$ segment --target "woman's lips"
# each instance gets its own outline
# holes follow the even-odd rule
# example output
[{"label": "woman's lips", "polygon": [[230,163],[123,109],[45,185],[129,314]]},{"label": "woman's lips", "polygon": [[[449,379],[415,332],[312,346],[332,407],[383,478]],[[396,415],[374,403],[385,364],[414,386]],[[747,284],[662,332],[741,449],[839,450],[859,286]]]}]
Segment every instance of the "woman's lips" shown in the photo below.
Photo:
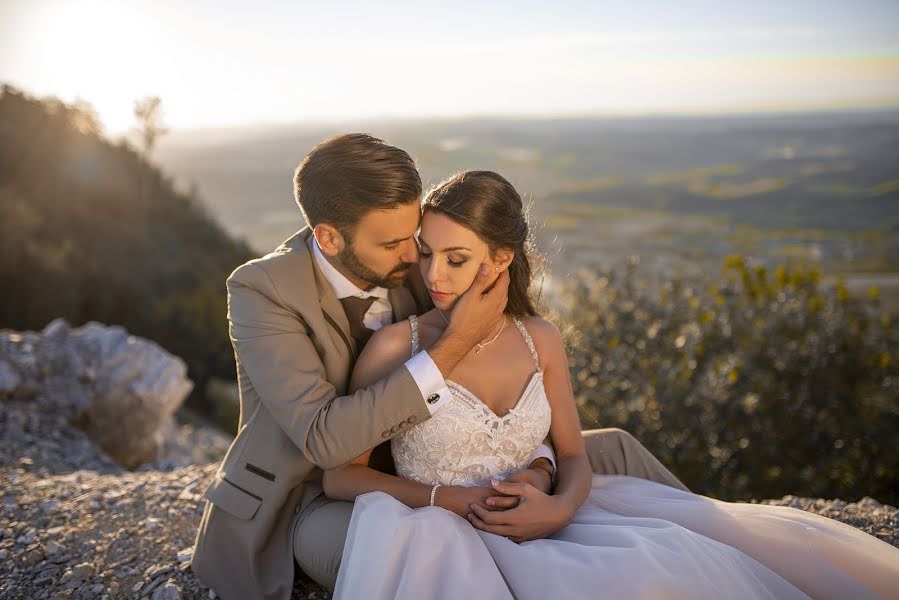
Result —
[{"label": "woman's lips", "polygon": [[444,292],[439,292],[429,289],[429,292],[433,299],[444,299],[450,296],[452,294]]}]

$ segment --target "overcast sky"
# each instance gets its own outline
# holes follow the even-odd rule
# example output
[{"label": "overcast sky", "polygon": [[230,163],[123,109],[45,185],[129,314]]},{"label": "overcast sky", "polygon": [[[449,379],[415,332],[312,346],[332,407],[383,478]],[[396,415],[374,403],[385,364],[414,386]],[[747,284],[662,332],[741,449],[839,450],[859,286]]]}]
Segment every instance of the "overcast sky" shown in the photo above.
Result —
[{"label": "overcast sky", "polygon": [[541,2],[403,2],[253,2],[142,0],[92,1],[0,0],[0,80],[35,94],[92,102],[109,132],[122,132],[131,124],[134,99],[151,94],[162,96],[167,123],[175,129],[349,118],[490,115],[555,115],[732,112],[854,106],[899,106],[899,1],[775,1]]}]

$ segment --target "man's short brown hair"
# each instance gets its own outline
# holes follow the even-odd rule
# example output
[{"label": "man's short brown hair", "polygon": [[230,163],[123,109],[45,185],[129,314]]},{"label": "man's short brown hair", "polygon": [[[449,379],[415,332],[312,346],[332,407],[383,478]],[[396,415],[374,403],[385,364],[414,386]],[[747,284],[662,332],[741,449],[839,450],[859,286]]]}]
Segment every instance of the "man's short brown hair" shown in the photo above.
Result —
[{"label": "man's short brown hair", "polygon": [[309,227],[323,223],[330,224],[351,240],[356,225],[371,210],[388,210],[420,199],[422,188],[421,180],[411,157],[404,151],[368,134],[354,133],[334,137],[317,144],[297,167],[294,179],[295,198]]}]

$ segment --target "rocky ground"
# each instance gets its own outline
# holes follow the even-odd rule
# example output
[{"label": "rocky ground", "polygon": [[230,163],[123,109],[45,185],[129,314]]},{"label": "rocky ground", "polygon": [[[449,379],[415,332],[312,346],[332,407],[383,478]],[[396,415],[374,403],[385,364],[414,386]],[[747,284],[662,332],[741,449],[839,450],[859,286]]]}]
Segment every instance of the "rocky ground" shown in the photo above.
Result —
[{"label": "rocky ground", "polygon": [[[132,471],[120,467],[86,431],[72,424],[80,421],[63,400],[72,388],[62,379],[52,385],[30,385],[28,394],[0,386],[0,598],[71,599],[131,598],[166,599],[215,598],[214,594],[198,582],[189,568],[191,550],[204,503],[202,495],[229,443],[228,437],[209,427],[166,421],[157,433],[156,457]],[[762,503],[793,506],[848,523],[899,547],[899,510],[868,498],[855,503],[788,496],[778,500],[766,500]],[[330,598],[330,594],[300,574],[294,589],[293,599]]]},{"label": "rocky ground", "polygon": [[[215,597],[196,580],[189,568],[192,547],[204,502],[201,497],[227,447],[228,439],[213,429],[179,424],[165,455],[133,472],[118,467],[87,435],[50,415],[41,415],[16,402],[0,402],[0,487],[4,492],[0,508],[0,598],[71,599],[130,598],[170,599]],[[330,594],[303,577],[296,584],[294,598],[330,598]]]}]

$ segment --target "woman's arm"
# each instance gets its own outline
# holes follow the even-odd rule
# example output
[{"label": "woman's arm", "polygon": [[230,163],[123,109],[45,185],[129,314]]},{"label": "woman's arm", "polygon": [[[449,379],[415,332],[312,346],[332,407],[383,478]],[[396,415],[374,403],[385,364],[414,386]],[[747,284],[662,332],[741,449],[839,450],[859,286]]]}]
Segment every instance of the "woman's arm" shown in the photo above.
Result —
[{"label": "woman's arm", "polygon": [[544,384],[552,412],[550,434],[557,458],[557,482],[554,496],[542,493],[529,484],[499,482],[493,486],[499,492],[509,495],[519,495],[521,499],[517,507],[506,512],[489,512],[473,505],[470,519],[480,529],[509,537],[516,541],[546,537],[565,526],[588,496],[591,487],[592,473],[586,454],[576,407],[570,382],[567,357],[561,334],[553,324],[543,319],[532,318],[527,320],[527,326],[534,340],[544,373]]},{"label": "woman's arm", "polygon": [[[432,486],[380,472],[368,466],[371,449],[346,464],[324,473],[323,486],[326,496],[331,499],[353,501],[359,495],[374,491],[382,491],[413,508],[429,505]],[[351,378],[350,390],[366,387],[404,363],[411,350],[411,334],[406,321],[380,328],[371,338],[358,359]],[[465,488],[454,486],[441,486],[435,494],[435,504],[464,516],[469,512],[469,505],[473,502],[485,507],[485,499],[497,493],[489,488]]]}]

